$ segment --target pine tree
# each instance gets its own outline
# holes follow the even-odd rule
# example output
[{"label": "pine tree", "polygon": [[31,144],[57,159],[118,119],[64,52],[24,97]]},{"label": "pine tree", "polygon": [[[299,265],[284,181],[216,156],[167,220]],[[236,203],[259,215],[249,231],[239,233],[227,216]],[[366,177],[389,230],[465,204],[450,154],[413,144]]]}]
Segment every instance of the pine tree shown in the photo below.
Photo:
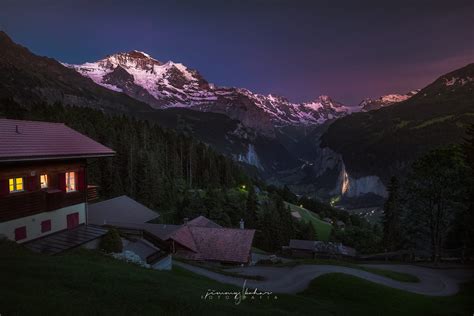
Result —
[{"label": "pine tree", "polygon": [[389,185],[387,190],[389,194],[388,198],[384,205],[383,214],[383,239],[384,247],[390,251],[396,250],[400,244],[401,235],[400,230],[400,207],[399,186],[397,177],[392,177]]},{"label": "pine tree", "polygon": [[455,219],[466,211],[469,207],[465,204],[467,195],[466,176],[468,171],[465,164],[465,158],[457,146],[432,150],[413,163],[411,172],[408,177],[404,189],[404,196],[406,215],[406,225],[412,225],[410,232],[418,234],[415,235],[418,247],[431,250],[432,259],[435,263],[439,261],[449,233],[455,228]]},{"label": "pine tree", "polygon": [[257,198],[254,187],[250,186],[248,190],[245,212],[245,218],[246,226],[249,228],[255,228],[257,224],[257,208],[258,210]]},{"label": "pine tree", "polygon": [[318,240],[319,238],[319,237],[316,230],[315,231],[314,225],[310,222],[307,223],[308,229],[308,237],[307,235],[308,240]]},{"label": "pine tree", "polygon": [[462,148],[467,168],[468,174],[468,184],[467,182],[468,190],[468,196],[467,200],[468,206],[464,212],[462,213],[460,222],[462,223],[460,228],[462,237],[461,236],[463,247],[466,248],[473,248],[474,246],[474,177],[474,124],[470,126],[467,132],[468,137],[466,138]]}]

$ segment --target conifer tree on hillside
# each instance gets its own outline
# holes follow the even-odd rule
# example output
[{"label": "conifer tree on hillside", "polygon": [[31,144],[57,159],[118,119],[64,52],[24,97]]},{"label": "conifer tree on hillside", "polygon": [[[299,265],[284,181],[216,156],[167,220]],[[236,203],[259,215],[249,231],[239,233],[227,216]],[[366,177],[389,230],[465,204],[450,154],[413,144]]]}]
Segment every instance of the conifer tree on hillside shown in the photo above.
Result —
[{"label": "conifer tree on hillside", "polygon": [[467,202],[468,206],[461,216],[459,221],[460,225],[462,243],[464,248],[474,248],[474,124],[470,126],[467,132],[467,137],[463,145],[463,151],[467,168],[468,176],[467,175],[468,183],[468,193]]},{"label": "conifer tree on hillside", "polygon": [[458,147],[450,147],[431,151],[413,163],[412,170],[407,179],[404,189],[405,211],[404,226],[413,228],[406,231],[417,233],[416,240],[419,244],[425,239],[425,244],[417,246],[431,249],[432,259],[435,263],[439,261],[448,235],[455,227],[455,218],[461,214],[467,208],[465,204],[466,190],[466,168],[463,155]]},{"label": "conifer tree on hillside", "polygon": [[383,240],[384,246],[387,250],[392,251],[396,250],[399,247],[401,238],[400,225],[400,202],[399,185],[397,177],[392,177],[389,184],[387,189],[389,194],[388,198],[384,205],[383,214]]},{"label": "conifer tree on hillside", "polygon": [[258,209],[257,196],[254,188],[251,184],[248,189],[245,212],[245,222],[247,227],[250,228],[255,228],[257,225],[257,211]]}]

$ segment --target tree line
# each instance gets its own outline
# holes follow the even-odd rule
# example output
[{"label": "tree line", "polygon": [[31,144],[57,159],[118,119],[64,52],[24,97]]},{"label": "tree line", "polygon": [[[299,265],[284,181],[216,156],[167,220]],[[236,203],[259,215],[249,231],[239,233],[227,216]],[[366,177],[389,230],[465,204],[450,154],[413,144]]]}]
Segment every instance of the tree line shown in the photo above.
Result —
[{"label": "tree line", "polygon": [[474,125],[468,130],[466,139],[462,145],[453,146],[432,150],[414,162],[408,175],[402,179],[392,178],[388,187],[389,196],[384,206],[383,233],[383,245],[386,251],[410,250],[415,252],[428,254],[434,262],[438,262],[446,250],[451,249],[456,250],[456,256],[465,256],[474,251]]},{"label": "tree line", "polygon": [[179,134],[171,130],[166,130],[157,125],[144,120],[138,120],[128,116],[107,114],[91,108],[65,106],[59,103],[52,105],[40,103],[30,107],[24,107],[11,100],[0,100],[0,116],[13,119],[37,120],[63,123],[116,151],[116,157],[89,161],[88,172],[89,183],[98,185],[100,196],[106,198],[126,194],[153,209],[162,210],[175,210],[181,195],[185,188],[227,188],[251,181],[239,165],[230,159],[218,153],[207,145],[183,134]]}]

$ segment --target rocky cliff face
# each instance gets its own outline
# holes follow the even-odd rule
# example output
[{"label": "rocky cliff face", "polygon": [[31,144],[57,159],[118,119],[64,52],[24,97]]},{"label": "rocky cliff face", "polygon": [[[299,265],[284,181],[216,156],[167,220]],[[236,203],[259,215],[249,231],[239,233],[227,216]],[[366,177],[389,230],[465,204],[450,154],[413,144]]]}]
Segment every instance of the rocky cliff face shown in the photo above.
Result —
[{"label": "rocky cliff face", "polygon": [[241,162],[247,163],[247,164],[255,166],[257,168],[262,171],[266,171],[265,170],[260,161],[260,159],[257,153],[256,152],[255,147],[252,143],[248,144],[248,148],[246,153],[238,155],[237,160]]},{"label": "rocky cliff face", "polygon": [[301,167],[288,170],[279,173],[270,179],[270,183],[288,185],[295,193],[322,198],[340,197],[343,198],[356,198],[370,194],[384,198],[388,195],[386,189],[380,178],[376,175],[370,175],[357,177],[348,173],[341,155],[326,147],[320,148],[317,140],[314,150],[313,159],[306,161]]},{"label": "rocky cliff face", "polygon": [[333,192],[334,193],[343,197],[352,198],[362,196],[370,193],[384,198],[387,197],[387,193],[386,189],[384,185],[378,176],[374,175],[365,176],[363,177],[355,178],[348,174],[344,164],[341,158],[340,169],[340,174],[337,181],[336,186]]}]

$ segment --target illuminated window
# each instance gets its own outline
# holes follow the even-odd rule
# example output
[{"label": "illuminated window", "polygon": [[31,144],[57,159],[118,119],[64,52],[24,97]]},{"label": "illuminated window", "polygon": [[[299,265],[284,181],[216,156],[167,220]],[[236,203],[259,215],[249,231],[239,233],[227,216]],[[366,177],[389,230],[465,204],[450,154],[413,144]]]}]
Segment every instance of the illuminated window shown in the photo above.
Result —
[{"label": "illuminated window", "polygon": [[44,188],[48,188],[48,176],[47,174],[43,174],[41,175],[40,176],[40,182],[42,190]]},{"label": "illuminated window", "polygon": [[76,191],[76,173],[74,172],[66,172],[66,192],[71,192]]},{"label": "illuminated window", "polygon": [[9,181],[9,191],[10,193],[23,191],[24,190],[23,185],[23,178],[19,177],[21,178],[10,178]]}]

